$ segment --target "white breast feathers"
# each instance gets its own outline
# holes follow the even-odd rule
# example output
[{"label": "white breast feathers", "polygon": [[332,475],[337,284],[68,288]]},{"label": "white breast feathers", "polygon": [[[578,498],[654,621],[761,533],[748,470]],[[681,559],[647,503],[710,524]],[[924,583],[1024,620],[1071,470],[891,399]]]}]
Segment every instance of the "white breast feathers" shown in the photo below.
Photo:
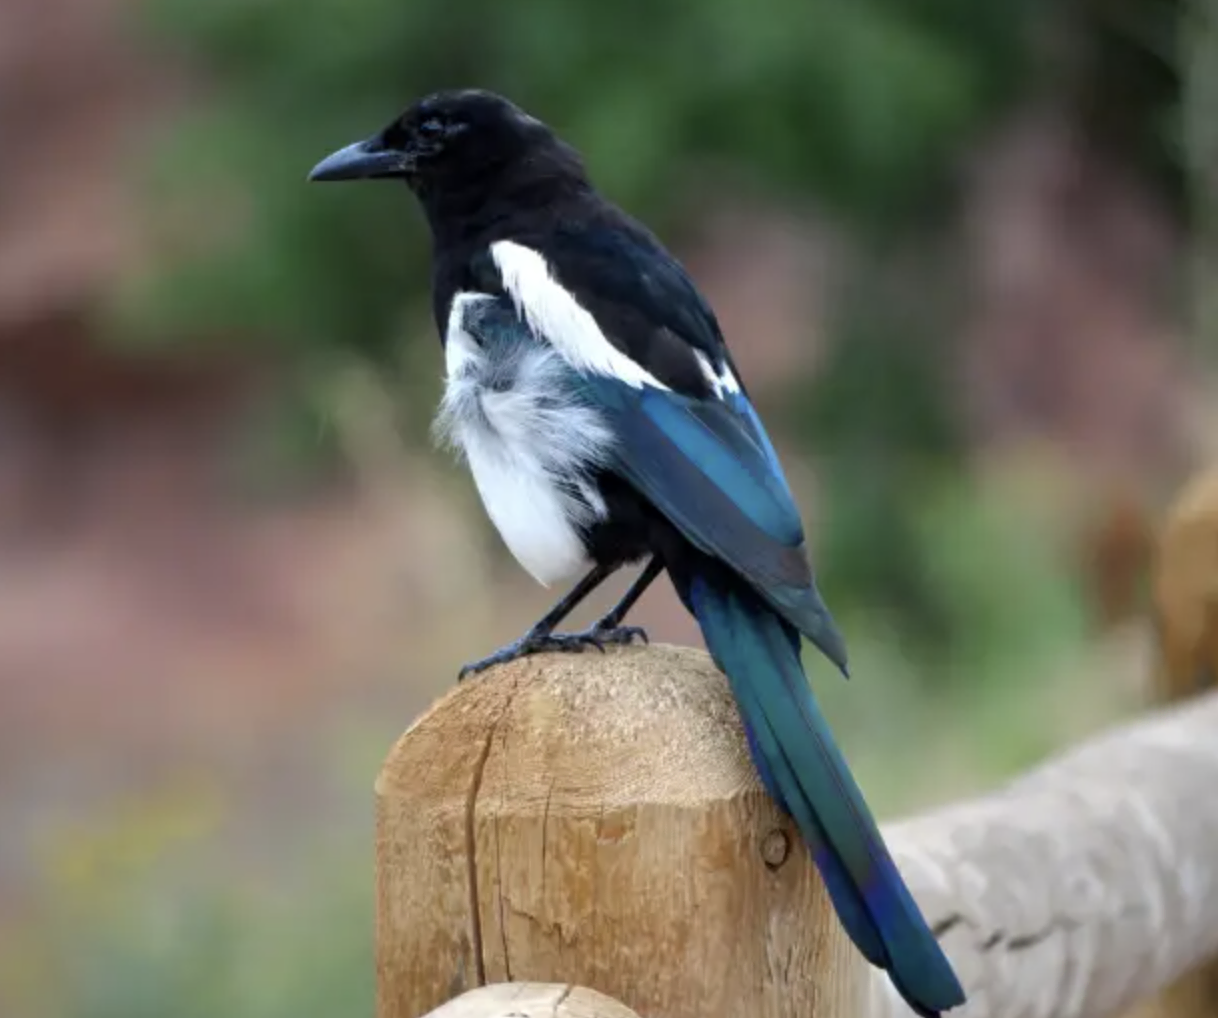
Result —
[{"label": "white breast feathers", "polygon": [[587,554],[581,530],[606,515],[606,508],[590,474],[607,456],[613,436],[597,411],[577,401],[570,388],[570,368],[551,347],[531,339],[482,347],[466,328],[466,314],[480,301],[493,299],[481,294],[459,294],[452,304],[446,336],[446,389],[435,423],[435,433],[466,459],[487,513],[514,557],[537,581],[546,586],[574,575],[586,564]]}]

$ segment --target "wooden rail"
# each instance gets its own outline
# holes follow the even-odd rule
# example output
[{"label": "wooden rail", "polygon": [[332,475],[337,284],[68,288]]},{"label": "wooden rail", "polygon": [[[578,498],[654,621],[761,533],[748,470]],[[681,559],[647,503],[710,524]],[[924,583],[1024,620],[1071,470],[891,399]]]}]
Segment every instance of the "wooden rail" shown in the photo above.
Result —
[{"label": "wooden rail", "polygon": [[[1165,518],[1157,544],[1152,597],[1156,634],[1156,655],[1151,669],[1150,697],[1161,703],[1181,703],[1218,686],[1218,472],[1203,473],[1184,489]],[[1212,962],[1189,971],[1159,996],[1138,1009],[1135,1018],[1218,1018],[1218,963]]]}]

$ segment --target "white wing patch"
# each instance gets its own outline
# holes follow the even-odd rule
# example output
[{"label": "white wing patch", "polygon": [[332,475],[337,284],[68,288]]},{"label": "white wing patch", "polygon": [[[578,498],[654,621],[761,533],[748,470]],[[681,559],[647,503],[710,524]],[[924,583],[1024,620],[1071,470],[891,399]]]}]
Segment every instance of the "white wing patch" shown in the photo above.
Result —
[{"label": "white wing patch", "polygon": [[716,371],[713,364],[704,352],[700,350],[694,350],[695,356],[705,376],[718,397],[722,398],[725,393],[738,394],[741,390],[739,383],[735,376],[725,361],[721,371]]},{"label": "white wing patch", "polygon": [[605,458],[614,438],[598,413],[563,396],[562,376],[567,370],[557,353],[543,344],[524,343],[492,359],[465,327],[466,313],[479,301],[495,299],[483,294],[463,293],[454,298],[446,330],[446,390],[433,428],[438,438],[456,448],[467,461],[485,509],[515,559],[545,587],[576,574],[588,561],[580,529],[607,515],[605,504],[588,473]]},{"label": "white wing patch", "polygon": [[550,344],[567,363],[578,370],[614,378],[634,388],[646,385],[660,389],[668,388],[642,367],[611,344],[601,330],[593,315],[580,305],[573,295],[555,280],[544,257],[532,249],[511,241],[499,241],[491,245],[490,252],[501,276],[504,288],[511,297],[517,309],[537,338]]}]

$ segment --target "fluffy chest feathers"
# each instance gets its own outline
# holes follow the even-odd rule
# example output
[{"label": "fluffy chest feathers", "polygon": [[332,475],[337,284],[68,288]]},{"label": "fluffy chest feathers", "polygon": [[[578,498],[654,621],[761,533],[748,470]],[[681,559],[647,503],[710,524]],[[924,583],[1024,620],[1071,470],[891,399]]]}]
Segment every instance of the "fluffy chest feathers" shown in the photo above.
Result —
[{"label": "fluffy chest feathers", "polygon": [[[467,460],[488,515],[518,562],[545,586],[571,576],[586,564],[589,532],[609,514],[594,477],[600,468],[630,474],[630,464],[622,461],[624,429],[637,435],[656,425],[647,415],[656,412],[698,443],[706,430],[689,408],[713,413],[726,396],[740,396],[712,319],[702,323],[702,349],[685,340],[676,327],[687,319],[698,320],[696,292],[670,260],[629,247],[618,233],[552,243],[563,257],[561,274],[540,252],[513,240],[496,241],[470,262],[464,256],[440,267],[437,299],[446,301],[446,280],[462,282],[444,310],[447,385],[436,428]],[[661,432],[627,459],[648,461],[669,441]]]},{"label": "fluffy chest feathers", "polygon": [[571,368],[553,348],[523,330],[513,308],[502,301],[479,294],[460,294],[453,300],[446,332],[446,389],[436,421],[436,432],[454,446],[466,460],[487,513],[516,560],[544,586],[576,574],[587,560],[583,534],[589,526],[605,516],[605,506],[590,475],[606,458],[613,438],[597,411],[579,400]]}]

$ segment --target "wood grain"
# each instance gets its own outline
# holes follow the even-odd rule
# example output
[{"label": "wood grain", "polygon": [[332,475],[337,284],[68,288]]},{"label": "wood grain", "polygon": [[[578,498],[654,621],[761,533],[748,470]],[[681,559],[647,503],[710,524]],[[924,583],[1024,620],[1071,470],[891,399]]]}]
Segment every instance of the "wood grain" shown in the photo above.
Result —
[{"label": "wood grain", "polygon": [[641,1018],[637,1013],[619,1002],[595,991],[566,984],[518,983],[499,983],[472,990],[430,1012],[427,1018]]},{"label": "wood grain", "polygon": [[600,654],[538,656],[498,668],[453,689],[407,731],[394,746],[377,781],[377,954],[379,1018],[416,1018],[483,982],[533,981],[593,987],[649,1018],[854,1018],[866,1014],[871,970],[846,939],[798,835],[771,803],[756,778],[726,681],[701,651],[655,646]]}]

